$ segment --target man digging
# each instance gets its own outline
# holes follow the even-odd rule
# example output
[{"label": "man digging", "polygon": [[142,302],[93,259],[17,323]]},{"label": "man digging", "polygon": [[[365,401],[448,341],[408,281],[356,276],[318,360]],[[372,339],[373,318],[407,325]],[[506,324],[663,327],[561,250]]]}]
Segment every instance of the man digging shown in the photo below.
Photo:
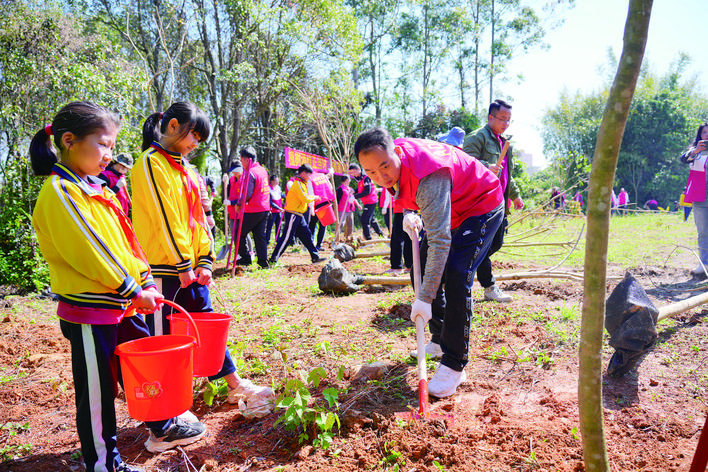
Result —
[{"label": "man digging", "polygon": [[[471,291],[475,272],[488,250],[504,216],[504,202],[499,179],[481,163],[458,149],[443,143],[409,138],[393,139],[384,128],[373,128],[362,133],[355,142],[354,152],[366,174],[376,183],[394,195],[406,211],[403,227],[412,237],[426,225],[421,247],[421,266],[422,284],[411,309],[411,318],[414,323],[418,316],[429,322],[433,340],[426,345],[426,354],[441,353],[441,362],[428,387],[431,395],[440,398],[453,395],[459,385],[467,380],[464,368],[468,362],[469,336],[473,302]],[[419,216],[412,211],[421,211]]]}]

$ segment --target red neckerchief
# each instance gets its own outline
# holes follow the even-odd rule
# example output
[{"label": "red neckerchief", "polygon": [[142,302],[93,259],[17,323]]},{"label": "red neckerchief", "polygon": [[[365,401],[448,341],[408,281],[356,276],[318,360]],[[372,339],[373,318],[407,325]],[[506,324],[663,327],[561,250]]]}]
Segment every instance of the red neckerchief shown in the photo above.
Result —
[{"label": "red neckerchief", "polygon": [[147,259],[135,235],[133,227],[131,222],[120,206],[113,199],[105,197],[102,193],[96,190],[88,183],[76,175],[66,167],[56,163],[51,174],[70,181],[76,184],[87,195],[91,198],[98,201],[112,209],[115,214],[128,241],[134,256],[142,261],[149,267]]},{"label": "red neckerchief", "polygon": [[185,167],[177,163],[172,155],[162,148],[159,144],[154,143],[150,146],[166,159],[168,163],[181,174],[183,184],[186,189],[190,217],[189,222],[189,227],[193,229],[196,220],[206,231],[204,214],[201,202],[199,187],[190,176]]}]

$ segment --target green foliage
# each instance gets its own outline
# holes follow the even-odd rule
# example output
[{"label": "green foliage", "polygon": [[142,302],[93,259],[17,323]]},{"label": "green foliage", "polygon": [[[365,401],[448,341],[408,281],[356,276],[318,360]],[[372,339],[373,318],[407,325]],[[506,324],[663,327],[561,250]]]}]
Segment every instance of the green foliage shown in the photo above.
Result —
[{"label": "green foliage", "polygon": [[315,391],[319,388],[321,382],[327,378],[327,372],[321,367],[317,367],[307,374],[300,372],[301,379],[290,379],[286,382],[284,391],[276,401],[276,408],[285,410],[275,424],[283,424],[287,430],[299,432],[298,439],[299,443],[310,442],[316,447],[327,449],[331,446],[334,436],[334,427],[340,428],[339,416],[336,412],[339,407],[339,390],[332,387],[323,389],[320,398],[313,395],[307,385]]},{"label": "green foliage", "polygon": [[29,423],[22,424],[9,422],[4,424],[0,428],[0,441],[3,445],[0,449],[0,459],[2,462],[9,461],[25,456],[29,455],[32,449],[32,444],[8,444],[10,438],[12,438],[25,431],[30,431]]},{"label": "green foliage", "polygon": [[32,226],[30,208],[34,201],[35,196],[42,181],[29,176],[27,167],[17,160],[2,168],[3,179],[6,183],[0,192],[0,285],[13,285],[24,291],[39,291],[48,286],[49,278],[48,268],[40,254],[36,238]]},{"label": "green foliage", "polygon": [[[614,183],[618,190],[623,186],[630,194],[630,200],[640,207],[650,198],[656,199],[662,207],[670,206],[677,200],[685,184],[688,170],[677,158],[693,138],[698,125],[708,112],[708,99],[696,91],[695,79],[682,77],[689,58],[680,54],[672,67],[664,76],[659,77],[648,71],[643,71],[631,106],[622,141]],[[582,189],[587,181],[587,163],[592,161],[600,121],[609,91],[609,83],[601,90],[586,96],[562,94],[558,105],[547,112],[543,119],[544,152],[554,156],[551,170],[534,177],[540,181],[534,186],[540,193],[554,185],[566,190],[574,186]]]}]

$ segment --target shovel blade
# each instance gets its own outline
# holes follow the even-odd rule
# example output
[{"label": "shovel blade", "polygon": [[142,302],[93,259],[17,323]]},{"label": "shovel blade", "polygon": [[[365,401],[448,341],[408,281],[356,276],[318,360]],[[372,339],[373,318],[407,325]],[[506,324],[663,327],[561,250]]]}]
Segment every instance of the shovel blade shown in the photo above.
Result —
[{"label": "shovel blade", "polygon": [[222,246],[219,252],[216,257],[217,262],[218,261],[222,260],[226,257],[228,252],[228,248],[227,245],[223,245],[225,246]]}]

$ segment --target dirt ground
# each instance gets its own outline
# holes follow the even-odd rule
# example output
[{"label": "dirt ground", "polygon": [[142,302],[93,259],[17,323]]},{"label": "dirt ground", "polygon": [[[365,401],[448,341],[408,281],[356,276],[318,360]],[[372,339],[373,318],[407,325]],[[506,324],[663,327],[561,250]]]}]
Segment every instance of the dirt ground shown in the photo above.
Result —
[{"label": "dirt ground", "polygon": [[[408,317],[413,296],[410,286],[367,286],[350,296],[325,295],[316,288],[322,264],[311,265],[306,254],[288,252],[275,270],[261,271],[249,269],[232,278],[221,269],[213,295],[215,308],[235,316],[229,332],[244,375],[282,392],[285,380],[322,366],[328,377],[310,393],[319,400],[324,387],[335,387],[340,393],[338,415],[342,423],[328,450],[298,443],[298,433],[276,423],[279,411],[260,419],[245,419],[220,394],[211,407],[203,401],[204,379],[195,379],[194,413],[209,427],[204,439],[192,445],[155,456],[142,447],[149,434],[142,423],[129,417],[122,392],[118,400],[119,448],[125,461],[152,471],[351,471],[355,470],[446,471],[580,471],[584,470],[577,405],[578,345],[582,282],[558,279],[533,279],[499,283],[515,300],[508,304],[486,303],[476,283],[467,381],[452,398],[431,401],[432,412],[442,418],[427,422],[402,421],[398,415],[418,406],[415,364],[407,356],[414,347],[414,328]],[[659,325],[659,341],[626,376],[618,379],[602,376],[607,443],[612,471],[688,471],[708,409],[708,314],[698,308]],[[34,297],[12,296],[6,288],[0,316],[0,472],[84,471],[74,423],[75,413],[69,345],[59,332],[55,301]],[[631,268],[658,306],[695,294],[686,266],[638,267]],[[360,258],[344,264],[352,273],[381,274],[388,268],[386,258]],[[363,382],[354,380],[355,365],[381,361],[386,368],[382,378]],[[497,275],[530,268],[506,263],[495,265]],[[626,268],[610,267],[609,275],[620,277]],[[613,350],[605,344],[603,358],[605,366]],[[429,362],[429,378],[436,365]],[[617,281],[608,282],[608,294]],[[335,375],[342,366],[342,380]]]}]

